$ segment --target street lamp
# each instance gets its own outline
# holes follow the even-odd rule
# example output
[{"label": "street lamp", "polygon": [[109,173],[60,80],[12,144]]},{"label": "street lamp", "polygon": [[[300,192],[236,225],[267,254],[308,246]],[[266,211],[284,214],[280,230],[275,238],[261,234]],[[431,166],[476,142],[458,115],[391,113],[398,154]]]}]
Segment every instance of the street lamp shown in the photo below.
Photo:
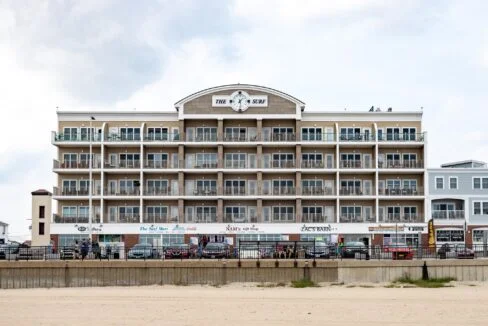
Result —
[{"label": "street lamp", "polygon": [[95,119],[92,115],[90,118],[89,139],[89,241],[92,241],[92,221],[93,209],[92,205],[93,179],[92,172],[93,152],[92,148],[93,134],[92,121],[96,120]]}]

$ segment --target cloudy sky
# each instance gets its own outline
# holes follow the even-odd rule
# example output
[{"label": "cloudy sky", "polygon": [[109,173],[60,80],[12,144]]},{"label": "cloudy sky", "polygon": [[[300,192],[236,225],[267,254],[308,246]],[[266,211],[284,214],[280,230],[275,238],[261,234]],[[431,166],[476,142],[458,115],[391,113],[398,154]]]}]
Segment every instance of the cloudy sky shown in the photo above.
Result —
[{"label": "cloudy sky", "polygon": [[34,0],[30,1],[4,0],[0,2],[0,105],[4,124],[0,131],[0,196],[3,208],[0,219],[11,224],[11,234],[17,236],[29,234],[30,191],[39,188],[52,189],[56,179],[51,169],[56,152],[49,139],[56,125],[56,109],[86,109],[91,108],[153,110],[173,110],[173,103],[186,95],[207,87],[237,82],[266,85],[289,93],[307,103],[307,110],[367,110],[371,105],[398,110],[423,110],[428,140],[429,166],[437,166],[444,162],[471,158],[488,161],[488,26],[488,1],[462,0],[457,1],[441,0],[310,0],[306,1],[270,0],[265,1],[251,0],[218,1],[202,0],[121,1],[105,0],[53,1]]}]

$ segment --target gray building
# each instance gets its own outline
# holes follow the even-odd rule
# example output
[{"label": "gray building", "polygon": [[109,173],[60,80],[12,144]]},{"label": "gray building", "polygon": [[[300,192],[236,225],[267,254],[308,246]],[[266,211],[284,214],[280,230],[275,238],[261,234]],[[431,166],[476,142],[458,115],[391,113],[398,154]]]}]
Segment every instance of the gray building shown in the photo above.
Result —
[{"label": "gray building", "polygon": [[428,215],[433,219],[436,232],[436,244],[448,243],[454,244],[458,243],[475,244],[483,244],[484,233],[488,231],[488,168],[486,163],[472,160],[442,164],[440,168],[428,169],[429,194],[428,199]]}]

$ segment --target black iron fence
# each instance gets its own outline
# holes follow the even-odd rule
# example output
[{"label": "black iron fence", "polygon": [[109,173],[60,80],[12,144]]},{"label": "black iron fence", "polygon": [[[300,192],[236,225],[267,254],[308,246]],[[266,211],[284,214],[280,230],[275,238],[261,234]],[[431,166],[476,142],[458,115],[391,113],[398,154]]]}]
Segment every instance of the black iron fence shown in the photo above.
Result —
[{"label": "black iron fence", "polygon": [[488,258],[488,245],[478,244],[469,246],[446,244],[435,246],[409,246],[404,244],[378,245],[366,246],[360,243],[344,245],[310,241],[239,241],[237,245],[233,246],[222,243],[209,243],[205,247],[182,244],[162,246],[153,246],[149,244],[139,244],[131,248],[107,244],[81,245],[75,245],[58,247],[47,246],[39,247],[28,247],[9,244],[0,246],[0,260],[16,261],[21,260],[136,260],[191,259],[236,259],[240,260],[251,259],[340,259],[378,260],[431,259],[471,259]]}]

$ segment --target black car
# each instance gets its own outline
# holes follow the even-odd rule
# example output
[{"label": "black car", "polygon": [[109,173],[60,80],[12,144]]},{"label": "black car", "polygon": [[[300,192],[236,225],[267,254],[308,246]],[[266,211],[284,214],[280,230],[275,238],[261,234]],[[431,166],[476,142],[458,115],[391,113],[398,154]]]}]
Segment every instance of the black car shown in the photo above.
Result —
[{"label": "black car", "polygon": [[355,258],[357,253],[358,254],[359,254],[362,259],[363,257],[369,261],[370,257],[368,249],[364,243],[360,242],[346,242],[342,248],[341,249],[341,254],[342,258]]},{"label": "black car", "polygon": [[305,257],[308,258],[326,258],[326,259],[330,258],[330,250],[328,245],[324,242],[320,241],[316,241],[314,245],[315,246],[308,246],[305,250]]},{"label": "black car", "polygon": [[225,258],[229,258],[230,254],[230,250],[228,245],[224,243],[215,243],[211,242],[206,245],[206,246],[202,251],[202,258],[219,258],[217,259]]}]

